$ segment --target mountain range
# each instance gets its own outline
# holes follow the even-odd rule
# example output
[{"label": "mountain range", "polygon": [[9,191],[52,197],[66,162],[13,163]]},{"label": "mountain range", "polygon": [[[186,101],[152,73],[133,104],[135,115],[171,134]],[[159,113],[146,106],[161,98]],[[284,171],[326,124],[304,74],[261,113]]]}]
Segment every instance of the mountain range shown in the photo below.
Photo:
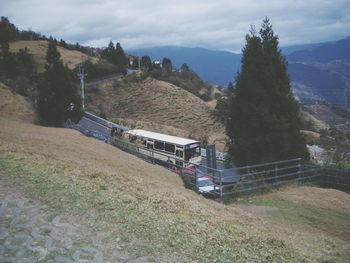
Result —
[{"label": "mountain range", "polygon": [[289,73],[291,77],[293,90],[294,94],[301,100],[318,100],[325,101],[333,105],[350,108],[350,36],[348,38],[333,42],[325,43],[319,46],[309,49],[296,51],[287,56]]},{"label": "mountain range", "polygon": [[[350,107],[350,37],[338,41],[291,46],[281,48],[282,52],[287,58],[289,74],[291,78],[293,91],[296,97],[301,101],[324,101],[334,105],[341,106]],[[154,60],[162,60],[163,56],[171,59],[174,67],[179,68],[184,63],[197,72],[204,80],[226,88],[229,81],[234,82],[234,78],[240,69],[241,61],[241,54],[234,53],[226,51],[218,51],[201,48],[193,48],[174,46],[164,46],[151,48],[132,50],[128,50],[128,53],[139,56],[148,55]]]},{"label": "mountain range", "polygon": [[234,81],[234,77],[240,68],[241,60],[241,55],[225,51],[218,51],[195,47],[194,48],[175,46],[162,46],[160,47],[146,48],[144,49],[128,50],[128,53],[138,56],[148,55],[154,60],[162,61],[163,57],[167,57],[170,58],[175,68],[180,68],[182,64],[186,64],[197,73],[198,73],[201,78],[211,83],[225,87],[226,87],[229,81]]}]

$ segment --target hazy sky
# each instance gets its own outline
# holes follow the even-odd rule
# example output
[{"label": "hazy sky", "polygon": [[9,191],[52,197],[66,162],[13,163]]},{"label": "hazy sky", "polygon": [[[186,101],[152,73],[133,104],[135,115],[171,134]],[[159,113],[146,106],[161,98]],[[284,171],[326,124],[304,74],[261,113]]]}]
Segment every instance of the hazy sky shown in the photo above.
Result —
[{"label": "hazy sky", "polygon": [[106,46],[110,40],[121,42],[124,49],[138,48],[165,45],[179,45],[193,47],[197,46],[212,49],[240,51],[244,44],[244,38],[251,25],[255,25],[259,28],[264,17],[269,16],[275,31],[279,36],[281,46],[328,41],[350,36],[350,0],[245,0],[241,1],[231,0],[202,1],[198,0],[139,0],[0,0],[0,15],[8,17],[10,21],[22,29],[31,29],[38,32],[71,42],[78,42],[95,46]]}]

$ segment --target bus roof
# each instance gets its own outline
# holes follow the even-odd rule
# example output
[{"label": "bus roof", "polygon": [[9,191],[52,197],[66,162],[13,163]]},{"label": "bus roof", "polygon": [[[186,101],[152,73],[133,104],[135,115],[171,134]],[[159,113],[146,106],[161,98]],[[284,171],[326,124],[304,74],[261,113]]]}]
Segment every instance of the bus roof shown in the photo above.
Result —
[{"label": "bus roof", "polygon": [[135,130],[130,130],[126,131],[126,133],[140,137],[148,138],[150,139],[157,140],[183,146],[196,143],[198,143],[200,142],[195,140],[184,138],[159,133],[138,129],[133,129]]}]

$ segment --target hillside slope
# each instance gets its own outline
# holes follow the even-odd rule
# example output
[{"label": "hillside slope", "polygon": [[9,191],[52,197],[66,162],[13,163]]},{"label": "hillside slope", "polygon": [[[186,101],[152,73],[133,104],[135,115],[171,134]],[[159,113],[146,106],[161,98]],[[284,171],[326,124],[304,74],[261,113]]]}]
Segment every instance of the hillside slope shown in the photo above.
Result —
[{"label": "hillside slope", "polygon": [[[0,181],[22,190],[27,197],[37,200],[51,212],[58,212],[73,216],[95,233],[95,239],[101,240],[100,246],[104,253],[115,253],[122,249],[139,256],[152,255],[160,262],[274,262],[328,261],[346,262],[349,257],[349,236],[339,236],[338,232],[324,231],[299,221],[297,229],[293,222],[285,221],[283,227],[277,227],[274,219],[250,212],[253,207],[248,204],[226,206],[203,198],[195,193],[184,188],[180,179],[174,174],[161,167],[152,165],[102,142],[84,136],[76,131],[59,128],[48,128],[18,121],[25,111],[19,110],[13,113],[12,119],[2,118],[9,115],[1,106],[0,115]],[[334,198],[334,206],[326,206],[316,211],[322,219],[324,214],[340,217],[340,221],[334,220],[330,223],[326,221],[327,230],[342,227],[349,228],[348,206],[338,205]],[[335,195],[346,204],[350,202],[349,195]],[[325,198],[324,192],[314,188],[314,192],[318,199]],[[290,214],[299,215],[298,205],[288,210]],[[329,199],[337,191],[329,190],[326,195]],[[5,89],[0,89],[0,99],[6,93]],[[22,100],[13,96],[12,101]],[[337,214],[333,210],[335,206]]]},{"label": "hillside slope", "polygon": [[95,112],[103,111],[110,120],[122,119],[133,122],[137,122],[136,125],[140,126],[141,122],[145,124],[140,127],[145,128],[158,132],[165,132],[174,135],[189,137],[200,139],[206,136],[210,137],[211,142],[216,140],[220,140],[222,149],[225,142],[225,129],[223,124],[217,119],[213,113],[213,109],[205,102],[192,94],[176,86],[166,82],[156,80],[148,77],[146,80],[130,81],[121,81],[104,84],[98,87],[98,92],[93,93],[92,90],[88,91],[92,99],[88,104],[87,110]]},{"label": "hillside slope", "polygon": [[[10,52],[18,52],[19,49],[23,49],[27,47],[33,55],[39,71],[40,72],[44,71],[45,59],[48,46],[48,42],[43,40],[37,41],[25,41],[24,40],[20,41],[10,42]],[[93,62],[97,62],[97,58],[87,56],[87,55],[79,51],[75,50],[70,50],[57,46],[58,50],[61,56],[63,63],[68,65],[69,68],[72,69],[78,64],[90,58]]]},{"label": "hillside slope", "polygon": [[1,111],[0,118],[3,119],[8,119],[32,123],[36,120],[36,116],[34,108],[31,102],[28,98],[21,96],[12,92],[7,86],[0,82],[0,113]]}]

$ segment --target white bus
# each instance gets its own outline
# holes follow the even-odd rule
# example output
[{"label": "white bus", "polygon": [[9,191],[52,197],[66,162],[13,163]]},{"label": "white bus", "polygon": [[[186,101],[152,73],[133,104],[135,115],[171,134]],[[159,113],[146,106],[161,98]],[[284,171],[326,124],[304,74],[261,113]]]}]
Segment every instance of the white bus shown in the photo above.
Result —
[{"label": "white bus", "polygon": [[182,167],[186,167],[191,166],[191,164],[201,164],[201,155],[200,142],[195,140],[174,136],[138,129],[130,130],[124,132],[123,136],[127,138],[131,142],[139,145],[144,147],[143,151],[141,147],[140,150],[145,152],[143,154],[152,155],[153,158],[162,162],[175,164]]}]

